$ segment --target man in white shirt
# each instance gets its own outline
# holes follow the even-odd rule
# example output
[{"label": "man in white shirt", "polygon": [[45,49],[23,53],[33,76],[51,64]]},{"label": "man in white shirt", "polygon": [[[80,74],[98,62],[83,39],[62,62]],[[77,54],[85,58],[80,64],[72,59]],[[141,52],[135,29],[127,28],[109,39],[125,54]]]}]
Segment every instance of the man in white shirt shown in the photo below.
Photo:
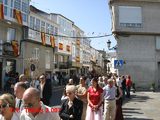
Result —
[{"label": "man in white shirt", "polygon": [[45,105],[41,102],[40,101],[40,93],[38,89],[34,88],[28,88],[25,92],[23,96],[24,108],[25,108],[22,112],[20,116],[20,120],[54,120],[61,119],[58,116],[58,115],[59,114],[54,111],[49,107]]},{"label": "man in white shirt", "polygon": [[23,108],[22,99],[24,93],[27,88],[27,85],[23,82],[17,82],[14,87],[14,94],[16,97],[16,101],[15,108],[18,110],[22,111]]}]

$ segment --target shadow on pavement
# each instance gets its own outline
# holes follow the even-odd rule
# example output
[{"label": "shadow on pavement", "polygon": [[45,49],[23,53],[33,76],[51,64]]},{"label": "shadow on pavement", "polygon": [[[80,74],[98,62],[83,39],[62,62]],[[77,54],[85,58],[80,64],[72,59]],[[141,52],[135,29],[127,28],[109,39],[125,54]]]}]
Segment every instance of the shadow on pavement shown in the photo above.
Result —
[{"label": "shadow on pavement", "polygon": [[[154,99],[147,96],[146,94],[146,97],[144,93],[141,97],[141,95],[139,95],[132,93],[131,96],[131,98],[126,98],[123,103],[124,106],[125,104],[131,102],[135,103],[135,109],[134,107],[128,108],[126,106],[122,108],[123,110],[123,112],[124,120],[154,120],[152,119],[148,119],[144,117],[143,116],[144,113],[143,112],[139,106],[136,106],[136,101],[137,103],[140,102],[145,102],[150,99]],[[143,118],[138,118],[141,116]]]},{"label": "shadow on pavement", "polygon": [[123,120],[155,120],[153,119],[141,118],[126,118]]},{"label": "shadow on pavement", "polygon": [[126,103],[131,101],[134,102],[145,102],[149,99],[153,99],[147,96],[142,95],[144,96],[135,95],[134,92],[131,96],[131,98],[125,98],[125,101],[124,99],[123,104],[127,104]]}]

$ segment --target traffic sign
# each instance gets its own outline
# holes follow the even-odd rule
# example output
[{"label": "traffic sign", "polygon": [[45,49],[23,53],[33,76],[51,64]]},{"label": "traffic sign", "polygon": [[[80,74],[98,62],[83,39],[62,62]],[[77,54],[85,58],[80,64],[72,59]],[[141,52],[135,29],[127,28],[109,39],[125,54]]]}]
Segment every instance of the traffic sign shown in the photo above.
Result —
[{"label": "traffic sign", "polygon": [[30,67],[31,71],[35,71],[35,67],[36,68],[34,64],[30,64],[32,65]]},{"label": "traffic sign", "polygon": [[117,69],[122,68],[124,63],[124,61],[122,60],[114,60],[114,68]]}]

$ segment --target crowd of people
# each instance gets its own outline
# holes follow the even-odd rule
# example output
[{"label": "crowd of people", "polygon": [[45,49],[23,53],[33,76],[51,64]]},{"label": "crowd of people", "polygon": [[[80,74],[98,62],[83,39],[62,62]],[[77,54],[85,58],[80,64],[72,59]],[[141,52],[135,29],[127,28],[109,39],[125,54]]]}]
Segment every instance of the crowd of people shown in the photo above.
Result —
[{"label": "crowd of people", "polygon": [[[69,79],[69,81],[64,90],[64,93],[61,99],[62,103],[59,115],[62,120],[123,120],[122,105],[123,101],[126,97],[130,98],[130,91],[132,84],[131,77],[129,76],[124,76],[111,75],[107,76],[99,77],[94,77],[91,79],[89,84],[86,84],[87,77],[83,77],[85,76],[80,77],[80,84],[78,85],[74,85],[73,80],[74,79]],[[79,99],[80,101],[77,100]]]},{"label": "crowd of people", "polygon": [[[132,83],[130,76],[119,76],[115,75],[101,76],[93,76],[85,77],[87,76],[82,76],[75,82],[73,78],[68,79],[67,82],[68,82],[64,89],[63,95],[61,99],[61,108],[56,111],[49,107],[50,103],[50,99],[52,95],[52,85],[51,80],[47,78],[46,74],[43,74],[33,80],[29,82],[24,74],[18,75],[17,73],[16,77],[12,78],[12,80],[10,75],[6,75],[5,79],[5,83],[4,92],[0,97],[0,120],[57,120],[58,117],[62,120],[123,120],[122,105],[123,100],[127,97],[130,98],[130,91]],[[80,83],[77,85],[77,81]]]}]

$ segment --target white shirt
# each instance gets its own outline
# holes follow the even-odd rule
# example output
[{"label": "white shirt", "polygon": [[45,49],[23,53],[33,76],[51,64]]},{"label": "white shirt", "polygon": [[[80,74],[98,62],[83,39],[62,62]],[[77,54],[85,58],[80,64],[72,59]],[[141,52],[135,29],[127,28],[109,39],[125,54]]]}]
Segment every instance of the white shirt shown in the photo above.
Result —
[{"label": "white shirt", "polygon": [[43,112],[38,113],[35,117],[30,113],[28,113],[26,109],[23,110],[20,116],[20,120],[56,120],[60,119],[58,113],[59,112],[52,111],[51,108],[45,105],[41,102],[41,107],[43,111]]},{"label": "white shirt", "polygon": [[116,80],[117,86],[122,87],[122,80],[118,77]]},{"label": "white shirt", "polygon": [[[20,113],[14,112],[12,117],[11,120],[20,120]],[[5,119],[0,113],[0,120],[5,120]]]}]

